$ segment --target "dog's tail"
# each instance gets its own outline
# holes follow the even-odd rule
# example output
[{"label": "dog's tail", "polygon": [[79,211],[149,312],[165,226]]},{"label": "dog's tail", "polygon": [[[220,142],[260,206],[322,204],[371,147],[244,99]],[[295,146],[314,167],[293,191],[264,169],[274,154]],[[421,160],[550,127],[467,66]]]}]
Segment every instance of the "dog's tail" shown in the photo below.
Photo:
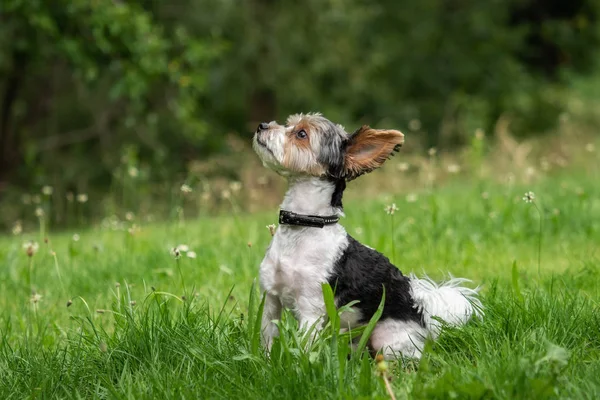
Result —
[{"label": "dog's tail", "polygon": [[411,294],[417,310],[422,313],[425,326],[429,332],[433,337],[437,337],[443,324],[438,320],[442,320],[449,325],[454,326],[458,326],[466,324],[473,317],[483,318],[483,306],[478,296],[479,288],[472,289],[461,285],[469,280],[461,278],[452,278],[445,282],[440,284],[436,283],[427,277],[418,278],[412,274],[410,276]]}]

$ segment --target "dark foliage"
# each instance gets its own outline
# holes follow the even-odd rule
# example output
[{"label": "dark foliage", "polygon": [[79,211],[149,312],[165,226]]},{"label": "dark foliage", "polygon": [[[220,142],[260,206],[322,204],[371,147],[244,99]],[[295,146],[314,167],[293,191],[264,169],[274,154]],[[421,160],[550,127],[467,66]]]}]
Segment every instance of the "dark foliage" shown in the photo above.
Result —
[{"label": "dark foliage", "polygon": [[413,137],[438,146],[460,145],[477,127],[489,131],[500,115],[510,114],[517,135],[542,133],[556,122],[559,106],[540,89],[562,84],[563,73],[588,73],[594,69],[600,35],[597,23],[600,4],[594,0],[508,0],[347,1],[309,0],[303,2],[262,0],[183,0],[173,1],[56,0],[52,1],[3,0],[0,5],[0,193],[50,183],[60,191],[108,190],[122,175],[122,166],[142,169],[151,182],[164,182],[186,172],[187,163],[221,151],[227,134],[249,135],[259,122],[282,118],[294,112],[320,111],[352,128],[364,124],[414,130]]}]

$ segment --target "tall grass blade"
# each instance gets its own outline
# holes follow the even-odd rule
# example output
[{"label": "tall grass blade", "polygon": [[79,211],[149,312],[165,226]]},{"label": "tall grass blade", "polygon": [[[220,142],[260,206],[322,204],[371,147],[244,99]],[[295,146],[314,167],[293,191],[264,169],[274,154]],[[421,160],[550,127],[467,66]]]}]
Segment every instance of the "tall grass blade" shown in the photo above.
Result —
[{"label": "tall grass blade", "polygon": [[513,291],[515,295],[520,303],[523,303],[524,300],[520,289],[519,282],[519,278],[517,264],[516,260],[513,261],[512,270],[512,285]]},{"label": "tall grass blade", "polygon": [[382,298],[378,307],[376,311],[372,317],[364,330],[356,350],[357,354],[361,354],[365,348],[368,340],[375,327],[381,316],[384,308],[386,293],[384,285],[383,289]]}]

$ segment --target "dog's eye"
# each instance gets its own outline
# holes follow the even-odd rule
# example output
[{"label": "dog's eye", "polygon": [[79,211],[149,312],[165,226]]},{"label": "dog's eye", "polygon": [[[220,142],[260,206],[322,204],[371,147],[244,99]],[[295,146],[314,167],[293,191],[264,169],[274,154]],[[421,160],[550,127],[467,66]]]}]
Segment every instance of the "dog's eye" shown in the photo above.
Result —
[{"label": "dog's eye", "polygon": [[299,139],[305,139],[307,138],[307,134],[305,130],[301,130],[296,133],[296,137]]}]

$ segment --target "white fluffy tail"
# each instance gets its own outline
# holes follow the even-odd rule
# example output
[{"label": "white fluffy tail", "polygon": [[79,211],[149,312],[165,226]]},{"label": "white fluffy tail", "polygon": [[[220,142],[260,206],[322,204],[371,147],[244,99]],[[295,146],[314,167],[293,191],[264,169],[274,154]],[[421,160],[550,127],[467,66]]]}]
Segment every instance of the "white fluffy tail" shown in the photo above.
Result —
[{"label": "white fluffy tail", "polygon": [[482,318],[483,314],[483,307],[478,295],[479,288],[472,289],[460,285],[470,280],[462,278],[453,278],[438,285],[428,277],[418,278],[412,274],[410,276],[411,294],[415,303],[415,307],[422,313],[425,325],[428,330],[434,337],[438,336],[441,329],[441,323],[433,317],[437,317],[450,325],[457,326],[464,325],[474,316]]}]

